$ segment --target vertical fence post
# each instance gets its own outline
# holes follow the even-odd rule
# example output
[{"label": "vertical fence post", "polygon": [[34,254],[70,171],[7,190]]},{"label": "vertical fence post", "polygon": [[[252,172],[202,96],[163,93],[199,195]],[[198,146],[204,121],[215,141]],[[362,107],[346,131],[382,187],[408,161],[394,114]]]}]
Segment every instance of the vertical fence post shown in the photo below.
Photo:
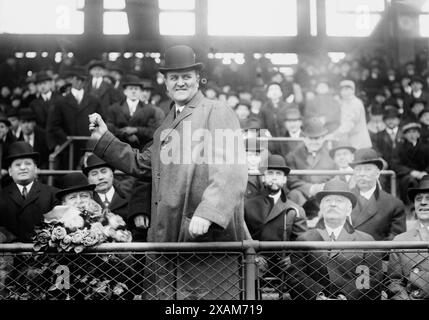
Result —
[{"label": "vertical fence post", "polygon": [[396,179],[396,175],[397,174],[393,173],[391,175],[391,191],[392,195],[396,197],[397,196]]},{"label": "vertical fence post", "polygon": [[256,252],[254,248],[250,247],[245,249],[245,290],[246,294],[245,299],[248,300],[255,300],[256,288],[255,283],[256,285],[256,262],[255,258],[256,256]]},{"label": "vertical fence post", "polygon": [[[51,154],[49,157],[49,170],[55,170],[55,159]],[[47,184],[50,186],[54,185],[53,184],[53,176],[51,175],[48,176]]]},{"label": "vertical fence post", "polygon": [[70,148],[69,151],[69,170],[73,170],[74,158],[74,141],[71,141],[69,148]]}]

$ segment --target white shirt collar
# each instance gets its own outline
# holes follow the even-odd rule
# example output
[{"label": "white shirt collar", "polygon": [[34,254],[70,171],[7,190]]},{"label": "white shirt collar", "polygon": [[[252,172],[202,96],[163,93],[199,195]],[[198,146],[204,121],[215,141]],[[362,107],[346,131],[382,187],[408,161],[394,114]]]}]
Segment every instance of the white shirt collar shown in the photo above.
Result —
[{"label": "white shirt collar", "polygon": [[34,131],[33,133],[27,136],[28,135],[23,135],[24,139],[25,142],[26,137],[28,137],[28,141],[27,141],[33,148],[34,146],[34,142],[35,136]]},{"label": "white shirt collar", "polygon": [[293,133],[289,132],[290,137],[293,138],[299,138],[300,136],[301,130],[296,131],[298,132]]},{"label": "white shirt collar", "polygon": [[77,100],[81,100],[83,98],[84,90],[83,88],[79,90],[75,89],[76,88],[71,88],[71,92],[72,94]]},{"label": "white shirt collar", "polygon": [[112,186],[105,194],[99,193],[98,194],[102,202],[104,201],[106,196],[107,196],[107,198],[109,202],[110,203],[111,203],[114,195],[115,191],[114,187]]},{"label": "white shirt collar", "polygon": [[45,100],[50,100],[52,95],[52,93],[53,92],[49,91],[45,94],[42,94],[42,98]]},{"label": "white shirt collar", "polygon": [[281,190],[279,190],[276,194],[270,195],[268,196],[272,198],[273,198],[274,202],[275,205],[279,199],[281,195]]},{"label": "white shirt collar", "polygon": [[375,191],[376,187],[376,184],[374,187],[369,190],[365,192],[360,191],[360,195],[368,200],[369,200]]},{"label": "white shirt collar", "polygon": [[[30,183],[26,185],[27,193],[28,194],[29,194],[32,186],[34,182],[33,180],[31,183],[30,181]],[[22,193],[24,186],[19,184],[16,184],[21,194],[22,194]]]},{"label": "white shirt collar", "polygon": [[337,240],[338,239],[341,232],[344,226],[344,224],[336,228],[335,229],[331,228],[325,224],[326,230],[327,231],[329,236],[330,236],[333,232],[335,236],[335,240]]},{"label": "white shirt collar", "polygon": [[386,128],[387,133],[392,134],[392,133],[396,135],[398,130],[398,127],[396,127],[392,129],[391,129],[387,127]]},{"label": "white shirt collar", "polygon": [[104,78],[100,77],[95,78],[94,76],[93,81],[93,86],[96,86],[94,87],[99,88],[99,86],[100,86],[103,79]]},{"label": "white shirt collar", "polygon": [[420,224],[421,228],[425,229],[426,228],[429,232],[429,226],[427,226],[427,227],[423,225],[424,224],[420,222]]},{"label": "white shirt collar", "polygon": [[21,133],[21,127],[18,126],[18,127],[14,134],[16,137],[17,138],[19,138]]},{"label": "white shirt collar", "polygon": [[177,113],[177,111],[182,112],[185,107],[185,106],[186,105],[182,106],[175,105],[176,111]]}]

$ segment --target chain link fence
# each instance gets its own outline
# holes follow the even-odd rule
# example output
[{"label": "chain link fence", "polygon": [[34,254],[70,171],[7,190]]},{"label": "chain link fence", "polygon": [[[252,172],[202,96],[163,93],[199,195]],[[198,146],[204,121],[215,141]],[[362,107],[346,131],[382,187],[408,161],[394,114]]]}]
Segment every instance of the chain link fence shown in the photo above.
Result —
[{"label": "chain link fence", "polygon": [[31,244],[16,244],[0,245],[0,299],[13,300],[209,300],[364,300],[409,299],[416,300],[429,299],[429,244],[420,242],[367,242],[363,243],[321,242],[269,242],[246,241],[234,243],[212,243],[158,244],[142,243],[102,245],[88,252],[79,254],[61,253],[33,253]]}]

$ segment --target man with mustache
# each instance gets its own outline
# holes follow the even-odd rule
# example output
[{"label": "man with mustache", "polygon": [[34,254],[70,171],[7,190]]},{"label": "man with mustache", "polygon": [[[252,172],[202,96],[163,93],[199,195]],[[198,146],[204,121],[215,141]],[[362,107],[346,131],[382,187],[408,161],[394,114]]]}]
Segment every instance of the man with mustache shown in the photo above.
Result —
[{"label": "man with mustache", "polygon": [[[381,291],[382,272],[381,258],[380,254],[368,251],[364,252],[359,252],[335,250],[319,251],[294,251],[291,255],[292,264],[287,268],[288,282],[291,288],[291,295],[292,299],[319,300],[358,300],[362,299],[369,300],[379,299]],[[296,241],[374,241],[373,237],[367,233],[356,230],[349,221],[353,208],[357,202],[356,196],[349,190],[347,183],[339,179],[335,178],[326,183],[323,190],[315,195],[320,204],[320,213],[321,219],[315,229],[309,230],[298,237]]]},{"label": "man with mustache", "polygon": [[[427,250],[424,252],[409,252],[391,251],[388,268],[389,281],[388,289],[392,300],[429,300],[429,257]],[[408,195],[411,201],[414,201],[415,211],[417,218],[415,225],[406,232],[395,237],[392,241],[429,241],[429,175],[425,175],[421,180],[417,187],[408,189]]]},{"label": "man with mustache", "polygon": [[374,149],[368,148],[360,149],[355,152],[355,161],[349,164],[354,170],[353,178],[356,184],[353,193],[357,199],[357,203],[351,215],[352,223],[354,228],[372,235],[375,240],[391,240],[398,234],[405,232],[406,228],[406,218],[405,207],[402,201],[382,190],[378,181],[383,165],[383,161],[379,158],[377,153]]}]

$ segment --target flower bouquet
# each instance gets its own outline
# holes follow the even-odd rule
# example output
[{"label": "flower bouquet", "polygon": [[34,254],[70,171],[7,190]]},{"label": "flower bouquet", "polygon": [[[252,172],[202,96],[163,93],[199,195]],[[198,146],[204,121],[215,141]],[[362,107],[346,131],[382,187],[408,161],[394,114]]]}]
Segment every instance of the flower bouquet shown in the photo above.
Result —
[{"label": "flower bouquet", "polygon": [[101,206],[93,200],[88,200],[79,208],[72,206],[59,205],[55,207],[45,215],[43,224],[35,230],[35,235],[33,239],[34,247],[34,251],[47,251],[51,249],[55,249],[59,252],[68,252],[81,253],[85,248],[92,247],[102,243],[111,242],[131,242],[132,238],[130,231],[126,230],[126,224],[122,217],[118,216],[107,210],[102,210]]}]

